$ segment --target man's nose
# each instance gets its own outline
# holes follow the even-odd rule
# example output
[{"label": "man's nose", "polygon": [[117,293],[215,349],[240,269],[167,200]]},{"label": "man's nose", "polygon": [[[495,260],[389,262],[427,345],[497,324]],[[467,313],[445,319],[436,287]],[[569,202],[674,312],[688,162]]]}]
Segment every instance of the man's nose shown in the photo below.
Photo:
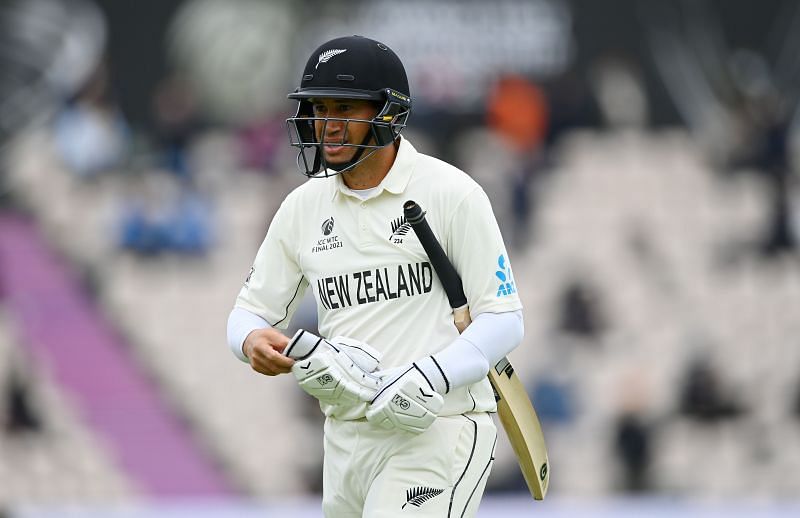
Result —
[{"label": "man's nose", "polygon": [[344,121],[335,119],[336,118],[332,119],[329,118],[326,122],[326,127],[329,129],[341,130],[344,126]]},{"label": "man's nose", "polygon": [[337,136],[345,131],[346,125],[345,121],[335,120],[327,120],[324,131],[326,135],[331,136]]}]

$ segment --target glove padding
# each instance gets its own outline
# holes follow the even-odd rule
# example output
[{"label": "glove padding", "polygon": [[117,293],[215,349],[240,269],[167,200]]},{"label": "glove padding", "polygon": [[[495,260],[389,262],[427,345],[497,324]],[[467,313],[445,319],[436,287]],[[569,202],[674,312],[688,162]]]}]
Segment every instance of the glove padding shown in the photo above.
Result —
[{"label": "glove padding", "polygon": [[435,420],[442,408],[444,403],[442,396],[435,390],[430,380],[415,363],[400,371],[399,375],[392,375],[390,371],[383,375],[385,382],[370,406],[366,413],[366,418],[372,423],[387,429],[395,428],[417,434],[426,430]]},{"label": "glove padding", "polygon": [[371,401],[375,396],[380,386],[380,378],[370,373],[377,371],[380,360],[380,353],[364,343],[345,337],[337,337],[329,341],[303,330],[298,330],[283,353],[296,360],[292,368],[292,372],[303,390],[323,403],[339,406],[348,406]]}]

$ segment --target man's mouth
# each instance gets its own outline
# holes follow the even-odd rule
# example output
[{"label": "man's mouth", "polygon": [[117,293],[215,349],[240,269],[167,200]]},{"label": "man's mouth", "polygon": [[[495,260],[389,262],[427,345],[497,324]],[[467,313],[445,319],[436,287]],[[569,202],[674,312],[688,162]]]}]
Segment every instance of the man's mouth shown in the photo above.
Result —
[{"label": "man's mouth", "polygon": [[346,146],[339,144],[325,144],[324,147],[325,152],[329,154],[338,154],[345,150]]}]

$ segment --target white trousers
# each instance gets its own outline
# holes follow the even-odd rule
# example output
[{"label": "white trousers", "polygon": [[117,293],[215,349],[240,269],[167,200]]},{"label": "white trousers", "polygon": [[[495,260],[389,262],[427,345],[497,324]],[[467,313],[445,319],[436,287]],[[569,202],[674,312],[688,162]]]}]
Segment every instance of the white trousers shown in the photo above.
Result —
[{"label": "white trousers", "polygon": [[402,431],[382,429],[364,420],[346,421],[327,419],[325,424],[323,484],[323,509],[325,518],[389,518],[404,517],[448,518],[475,517],[494,458],[497,431],[491,416],[486,413],[470,413],[461,415],[439,417],[427,431],[418,435]]}]

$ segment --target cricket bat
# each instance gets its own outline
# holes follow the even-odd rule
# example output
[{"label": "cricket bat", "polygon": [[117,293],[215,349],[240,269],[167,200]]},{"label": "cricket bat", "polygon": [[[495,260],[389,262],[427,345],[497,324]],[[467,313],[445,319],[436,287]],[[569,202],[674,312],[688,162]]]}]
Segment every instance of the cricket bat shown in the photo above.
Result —
[{"label": "cricket bat", "polygon": [[[534,499],[543,500],[548,489],[550,477],[548,455],[540,422],[527,394],[526,390],[507,358],[503,358],[489,369],[488,376],[495,392],[499,418],[519,463],[523,476]],[[409,200],[403,205],[405,218],[418,237],[430,260],[432,266],[443,286],[453,310],[455,324],[460,333],[471,323],[468,305],[461,278],[433,233],[425,219],[425,212],[413,201]]]}]

